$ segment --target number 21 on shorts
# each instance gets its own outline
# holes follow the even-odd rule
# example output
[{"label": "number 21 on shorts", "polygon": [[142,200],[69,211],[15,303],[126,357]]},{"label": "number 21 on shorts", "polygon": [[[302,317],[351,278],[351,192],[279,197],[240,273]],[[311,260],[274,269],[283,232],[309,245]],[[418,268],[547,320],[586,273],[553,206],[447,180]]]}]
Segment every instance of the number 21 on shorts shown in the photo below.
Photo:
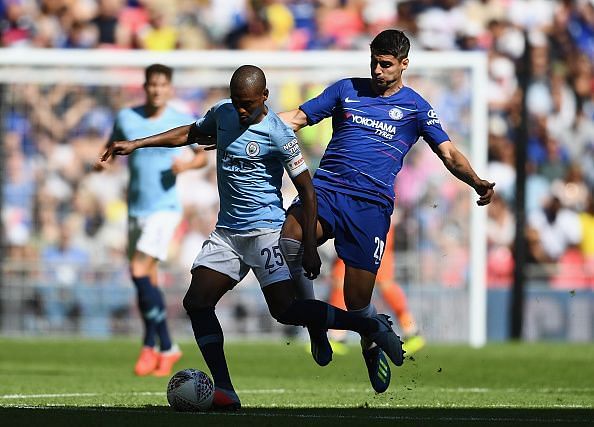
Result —
[{"label": "number 21 on shorts", "polygon": [[374,255],[375,263],[376,265],[380,264],[384,251],[385,246],[385,242],[378,237],[377,236],[374,238],[375,244],[375,248]]}]

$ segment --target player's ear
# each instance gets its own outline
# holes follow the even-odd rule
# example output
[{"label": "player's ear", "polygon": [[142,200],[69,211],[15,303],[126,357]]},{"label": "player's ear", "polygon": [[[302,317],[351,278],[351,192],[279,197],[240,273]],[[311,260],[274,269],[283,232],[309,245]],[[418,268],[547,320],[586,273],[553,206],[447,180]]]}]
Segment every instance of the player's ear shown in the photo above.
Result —
[{"label": "player's ear", "polygon": [[402,59],[401,63],[403,68],[403,70],[407,69],[409,64],[409,58],[407,57],[403,59]]},{"label": "player's ear", "polygon": [[265,88],[262,94],[264,100],[265,102],[268,98],[269,94],[269,90],[266,88]]}]

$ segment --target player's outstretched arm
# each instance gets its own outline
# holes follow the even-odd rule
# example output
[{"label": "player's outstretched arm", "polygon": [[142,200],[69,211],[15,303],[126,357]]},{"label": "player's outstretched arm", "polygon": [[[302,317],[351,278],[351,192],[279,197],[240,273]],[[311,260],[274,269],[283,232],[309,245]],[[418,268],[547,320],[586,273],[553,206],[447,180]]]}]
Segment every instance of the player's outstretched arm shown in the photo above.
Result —
[{"label": "player's outstretched arm", "polygon": [[317,200],[310,174],[308,169],[293,178],[293,182],[298,192],[303,207],[302,230],[302,239],[304,250],[302,265],[307,278],[314,279],[319,275],[321,267],[321,261],[317,249],[316,229],[317,227]]},{"label": "player's outstretched arm", "polygon": [[495,184],[483,179],[479,178],[471,166],[468,160],[455,146],[451,141],[446,141],[433,148],[436,153],[450,172],[459,179],[472,187],[479,196],[478,205],[483,206],[489,204],[494,194],[494,188]]},{"label": "player's outstretched arm", "polygon": [[214,139],[207,135],[197,132],[192,131],[192,137],[190,137],[191,130],[195,125],[191,124],[171,129],[165,132],[132,141],[117,141],[108,145],[100,160],[106,161],[117,155],[127,155],[139,148],[150,147],[162,147],[169,148],[178,147],[195,143],[203,145],[209,145],[213,144]]},{"label": "player's outstretched arm", "polygon": [[307,125],[307,117],[305,113],[300,109],[297,109],[289,111],[277,113],[279,117],[296,132]]}]

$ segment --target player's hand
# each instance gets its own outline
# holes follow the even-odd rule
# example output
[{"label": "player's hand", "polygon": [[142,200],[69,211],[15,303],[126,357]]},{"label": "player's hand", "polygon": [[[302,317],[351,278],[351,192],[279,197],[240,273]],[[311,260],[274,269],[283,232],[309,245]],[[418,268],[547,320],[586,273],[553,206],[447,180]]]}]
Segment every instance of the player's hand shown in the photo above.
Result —
[{"label": "player's hand", "polygon": [[316,246],[314,244],[313,248],[309,248],[305,247],[303,256],[302,265],[304,272],[305,277],[311,280],[315,279],[320,273],[321,265],[321,260],[318,253]]},{"label": "player's hand", "polygon": [[106,163],[101,160],[99,160],[95,162],[93,166],[93,171],[97,172],[101,172],[106,169],[107,166]]},{"label": "player's hand", "polygon": [[492,183],[486,180],[480,180],[478,184],[474,187],[477,194],[480,196],[478,202],[477,200],[477,205],[484,206],[490,203],[494,195],[494,189],[495,183]]},{"label": "player's hand", "polygon": [[133,141],[116,141],[111,144],[110,143],[101,157],[101,162],[107,161],[111,158],[115,157],[117,155],[127,155],[134,151],[136,147]]},{"label": "player's hand", "polygon": [[188,170],[188,163],[178,158],[177,158],[173,161],[171,169],[173,174],[177,175],[187,170]]}]

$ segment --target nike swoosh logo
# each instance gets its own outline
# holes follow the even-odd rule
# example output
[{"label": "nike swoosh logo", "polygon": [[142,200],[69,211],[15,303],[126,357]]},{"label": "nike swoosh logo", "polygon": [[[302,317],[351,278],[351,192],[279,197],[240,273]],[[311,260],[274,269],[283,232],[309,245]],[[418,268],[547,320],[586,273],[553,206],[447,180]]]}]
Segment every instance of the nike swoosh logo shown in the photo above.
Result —
[{"label": "nike swoosh logo", "polygon": [[357,103],[361,101],[359,100],[350,99],[348,96],[344,99],[345,103]]},{"label": "nike swoosh logo", "polygon": [[271,270],[267,271],[270,273],[268,274],[272,274],[279,270],[280,270],[281,267],[277,267],[276,269]]}]

